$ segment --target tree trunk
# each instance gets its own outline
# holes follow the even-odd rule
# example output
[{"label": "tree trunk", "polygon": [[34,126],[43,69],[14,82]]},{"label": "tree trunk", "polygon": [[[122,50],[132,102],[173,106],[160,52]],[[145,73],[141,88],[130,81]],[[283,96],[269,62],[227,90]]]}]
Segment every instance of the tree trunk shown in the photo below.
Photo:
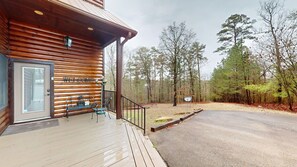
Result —
[{"label": "tree trunk", "polygon": [[246,92],[247,104],[250,105],[251,104],[250,95],[250,91],[246,89],[245,92]]},{"label": "tree trunk", "polygon": [[174,75],[173,73],[174,77],[174,82],[173,80],[174,84],[173,82],[174,88],[174,95],[173,102],[173,106],[177,106],[177,76],[178,78],[177,73],[178,73],[177,68],[177,57],[175,54],[174,59],[174,68],[173,66],[174,70]]},{"label": "tree trunk", "polygon": [[[277,90],[279,94],[282,92],[282,84],[280,83],[278,84],[279,86],[278,90]],[[278,97],[278,104],[281,105],[282,103],[282,99],[279,95]]]},{"label": "tree trunk", "polygon": [[290,93],[288,88],[286,87],[285,86],[285,90],[287,94],[288,98],[288,102],[290,111],[293,111],[293,101]]},{"label": "tree trunk", "polygon": [[[264,104],[268,103],[267,102],[267,93],[264,93]],[[264,71],[263,74],[264,80],[265,85],[266,83],[266,71]]]},{"label": "tree trunk", "polygon": [[163,90],[164,92],[163,87],[163,71],[161,68],[160,73],[160,79],[159,94],[159,102],[161,102],[161,99],[164,99],[163,94]]},{"label": "tree trunk", "polygon": [[189,67],[190,79],[191,92],[191,96],[194,97],[194,82],[195,82],[192,69],[193,68]]},{"label": "tree trunk", "polygon": [[[244,68],[243,66],[244,70],[243,68],[244,74],[244,79],[245,85],[249,85],[250,84],[249,81],[250,78],[249,77],[249,54],[246,54],[246,56],[243,52],[242,54],[243,58],[243,62]],[[249,106],[251,103],[250,91],[247,89],[245,90],[246,96],[246,101]],[[242,47],[241,50],[242,52]]]},{"label": "tree trunk", "polygon": [[199,57],[197,61],[197,65],[198,79],[198,102],[201,102],[202,95],[201,92],[201,81],[200,66],[200,62]]}]

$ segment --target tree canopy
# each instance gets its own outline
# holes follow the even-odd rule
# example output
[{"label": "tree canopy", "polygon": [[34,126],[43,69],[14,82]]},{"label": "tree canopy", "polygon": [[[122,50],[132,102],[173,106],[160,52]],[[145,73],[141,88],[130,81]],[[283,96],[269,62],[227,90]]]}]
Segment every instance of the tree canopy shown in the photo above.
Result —
[{"label": "tree canopy", "polygon": [[255,20],[252,20],[247,16],[243,14],[234,14],[227,18],[227,20],[222,24],[221,28],[222,28],[217,34],[218,38],[218,42],[222,44],[215,52],[220,52],[225,53],[229,51],[232,47],[242,43],[247,39],[253,39],[255,38],[253,34],[253,25],[255,22]]}]

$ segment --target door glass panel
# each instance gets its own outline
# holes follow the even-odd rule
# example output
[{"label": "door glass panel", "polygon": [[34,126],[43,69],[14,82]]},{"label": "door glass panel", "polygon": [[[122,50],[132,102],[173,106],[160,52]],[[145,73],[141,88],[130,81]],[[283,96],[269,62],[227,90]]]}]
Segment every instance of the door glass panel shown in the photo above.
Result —
[{"label": "door glass panel", "polygon": [[45,106],[44,99],[44,92],[45,87],[44,80],[45,69],[44,68],[24,67],[22,68],[23,80],[23,113],[37,112],[44,111]]}]

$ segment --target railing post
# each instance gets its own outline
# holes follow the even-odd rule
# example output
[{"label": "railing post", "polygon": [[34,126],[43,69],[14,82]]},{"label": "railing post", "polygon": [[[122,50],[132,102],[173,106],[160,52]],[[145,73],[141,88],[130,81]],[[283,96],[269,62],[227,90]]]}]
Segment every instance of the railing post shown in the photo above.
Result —
[{"label": "railing post", "polygon": [[121,42],[121,38],[118,38],[116,44],[117,48],[116,65],[116,119],[121,119],[122,117],[121,97],[122,89],[122,73],[123,67],[122,69],[123,63],[123,46]]},{"label": "railing post", "polygon": [[144,106],[144,135],[146,135],[146,108]]}]

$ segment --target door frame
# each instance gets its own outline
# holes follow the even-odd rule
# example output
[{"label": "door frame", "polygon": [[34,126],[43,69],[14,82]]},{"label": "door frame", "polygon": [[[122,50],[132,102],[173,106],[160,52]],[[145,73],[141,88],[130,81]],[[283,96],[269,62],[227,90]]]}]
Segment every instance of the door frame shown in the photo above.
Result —
[{"label": "door frame", "polygon": [[[9,74],[8,74],[10,79],[9,80],[9,85],[10,90],[9,93],[10,115],[10,124],[17,124],[15,123],[14,122],[14,112],[15,114],[14,107],[14,63],[27,63],[32,64],[49,65],[50,67],[50,118],[53,118],[54,116],[54,63],[50,61],[43,61],[31,60],[27,60],[19,59],[9,58],[8,67]],[[27,121],[30,122],[32,121]]]}]

